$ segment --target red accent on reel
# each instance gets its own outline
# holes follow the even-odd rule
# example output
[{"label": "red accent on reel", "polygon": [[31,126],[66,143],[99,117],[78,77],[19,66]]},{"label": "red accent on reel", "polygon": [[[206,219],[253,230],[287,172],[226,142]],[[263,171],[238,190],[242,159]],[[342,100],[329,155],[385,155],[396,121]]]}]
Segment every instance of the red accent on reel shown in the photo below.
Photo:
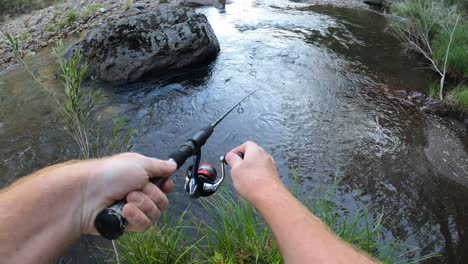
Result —
[{"label": "red accent on reel", "polygon": [[217,177],[217,173],[215,167],[210,164],[202,164],[199,168],[197,172],[198,176],[201,177],[205,178],[211,182],[213,182],[215,181]]}]

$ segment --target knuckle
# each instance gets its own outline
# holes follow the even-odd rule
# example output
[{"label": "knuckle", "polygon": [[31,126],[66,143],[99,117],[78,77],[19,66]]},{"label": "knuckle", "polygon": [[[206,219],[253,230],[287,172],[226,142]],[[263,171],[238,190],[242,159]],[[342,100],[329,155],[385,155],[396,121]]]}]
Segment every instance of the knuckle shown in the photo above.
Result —
[{"label": "knuckle", "polygon": [[152,224],[150,219],[142,215],[137,219],[136,224],[138,230],[143,231],[148,230],[150,228]]},{"label": "knuckle", "polygon": [[129,153],[123,153],[116,156],[116,157],[127,158],[137,158],[141,157],[141,155],[137,153],[131,152],[127,152]]}]

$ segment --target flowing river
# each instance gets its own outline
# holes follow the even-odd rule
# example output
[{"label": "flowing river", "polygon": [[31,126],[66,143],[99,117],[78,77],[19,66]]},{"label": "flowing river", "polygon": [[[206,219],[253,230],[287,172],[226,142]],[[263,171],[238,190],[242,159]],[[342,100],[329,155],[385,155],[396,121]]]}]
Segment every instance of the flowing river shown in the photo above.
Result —
[{"label": "flowing river", "polygon": [[[250,92],[259,89],[219,126],[204,149],[203,161],[218,166],[218,157],[247,140],[256,141],[275,157],[283,180],[291,187],[298,176],[303,196],[311,195],[317,187],[331,185],[335,177],[341,180],[335,203],[351,210],[365,201],[374,214],[384,209],[386,222],[385,239],[397,238],[409,245],[420,248],[413,257],[435,252],[444,255],[434,263],[466,263],[468,259],[468,149],[466,128],[455,121],[422,114],[393,105],[381,95],[387,89],[425,90],[429,76],[420,71],[417,62],[401,54],[401,47],[389,32],[386,19],[378,13],[340,8],[310,6],[304,3],[272,0],[237,0],[222,11],[211,8],[198,10],[207,15],[219,39],[222,51],[211,65],[123,87],[114,87],[98,84],[105,96],[100,111],[104,122],[113,116],[125,114],[138,133],[133,142],[133,150],[151,156],[163,158],[200,128],[209,123]],[[41,92],[20,66],[0,74],[0,186],[4,186],[41,167],[76,156],[76,150],[61,129],[58,110],[46,94]],[[54,77],[57,65],[47,50],[28,60],[31,69],[59,92],[60,84]],[[192,203],[191,208],[200,208],[182,190],[184,173],[182,169],[175,178],[178,189],[170,197],[173,213],[179,212]],[[85,237],[67,256],[77,263],[94,261],[92,241],[105,245],[102,241]]]}]

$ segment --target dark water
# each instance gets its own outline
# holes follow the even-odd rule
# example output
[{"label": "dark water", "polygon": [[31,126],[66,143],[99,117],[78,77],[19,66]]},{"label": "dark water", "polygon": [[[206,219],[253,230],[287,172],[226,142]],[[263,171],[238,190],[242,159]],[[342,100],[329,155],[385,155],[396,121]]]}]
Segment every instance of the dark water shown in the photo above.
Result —
[{"label": "dark water", "polygon": [[[403,56],[397,41],[388,33],[385,18],[376,13],[327,7],[315,7],[283,1],[236,1],[221,12],[215,9],[199,10],[207,15],[220,41],[222,50],[217,60],[208,66],[126,87],[101,87],[107,96],[101,110],[104,118],[125,113],[139,133],[134,142],[133,150],[144,154],[163,158],[197,130],[208,123],[253,90],[260,89],[221,124],[204,149],[203,161],[215,163],[222,154],[247,140],[256,141],[272,154],[278,164],[283,180],[290,186],[294,174],[299,175],[306,196],[321,184],[330,184],[336,175],[342,182],[336,202],[344,207],[352,209],[362,200],[368,202],[375,213],[384,208],[387,225],[386,237],[399,239],[412,246],[420,248],[413,256],[437,252],[445,256],[433,262],[468,263],[468,163],[466,130],[456,122],[423,115],[391,105],[380,95],[386,89],[402,89],[425,90],[428,76],[414,69],[420,67],[416,62]],[[0,116],[0,181],[3,186],[40,167],[75,156],[71,144],[59,129],[56,110],[44,94],[37,92],[21,68],[0,77],[0,100],[4,106]],[[31,60],[32,67],[46,79],[51,77],[56,68],[47,54]],[[181,190],[183,178],[179,176],[174,179],[180,188],[171,197],[173,213],[186,208],[191,202]],[[69,254],[77,262],[89,262],[92,258],[87,250],[90,243],[86,239]]]}]

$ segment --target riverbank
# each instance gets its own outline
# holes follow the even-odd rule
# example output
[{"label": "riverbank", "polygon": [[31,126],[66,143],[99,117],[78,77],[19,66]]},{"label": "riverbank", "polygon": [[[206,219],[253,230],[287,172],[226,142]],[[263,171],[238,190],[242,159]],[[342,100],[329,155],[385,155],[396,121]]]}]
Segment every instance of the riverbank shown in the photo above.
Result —
[{"label": "riverbank", "polygon": [[[135,2],[127,0],[119,0],[115,1],[107,0],[91,0],[93,1],[66,2],[35,11],[15,17],[7,18],[0,24],[0,28],[20,40],[20,48],[23,52],[22,57],[33,56],[42,49],[54,43],[58,40],[83,32],[110,21],[143,12],[150,12],[154,10],[161,4],[166,4],[167,0],[155,1],[141,1]],[[340,7],[357,8],[367,8],[367,5],[358,0],[347,1],[343,0],[309,0],[303,2],[314,5],[328,5]],[[4,36],[0,38],[0,71],[9,67],[15,63],[15,58],[14,53],[8,46]],[[176,1],[171,1],[171,4],[192,6],[209,5],[218,5],[224,1],[202,0],[180,0]]]}]

